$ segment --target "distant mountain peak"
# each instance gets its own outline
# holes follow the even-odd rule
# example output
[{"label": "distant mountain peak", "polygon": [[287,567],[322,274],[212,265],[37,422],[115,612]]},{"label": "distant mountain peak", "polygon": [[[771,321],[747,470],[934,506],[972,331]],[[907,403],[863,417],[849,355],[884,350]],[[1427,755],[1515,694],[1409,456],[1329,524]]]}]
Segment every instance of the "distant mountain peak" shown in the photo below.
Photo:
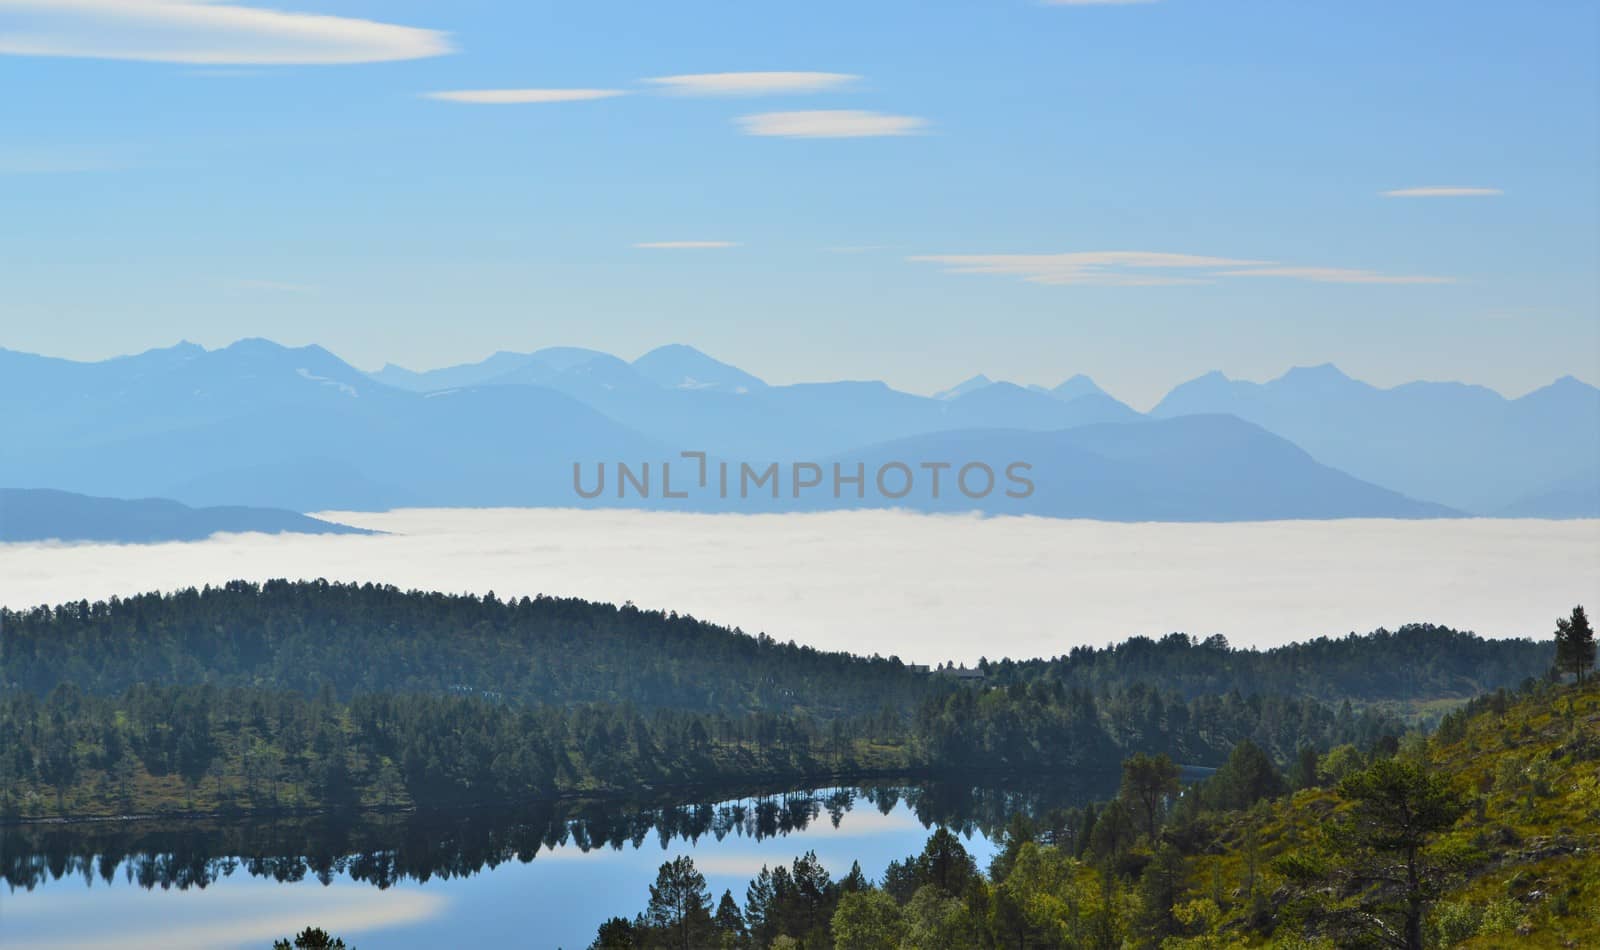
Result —
[{"label": "distant mountain peak", "polygon": [[290,348],[271,340],[260,337],[245,337],[237,340],[216,352],[270,352],[283,351]]},{"label": "distant mountain peak", "polygon": [[948,389],[934,393],[933,398],[941,400],[951,400],[994,384],[992,379],[983,374],[977,374]]},{"label": "distant mountain peak", "polygon": [[1051,394],[1063,400],[1069,400],[1091,395],[1109,395],[1087,375],[1079,373],[1072,376],[1050,390]]},{"label": "distant mountain peak", "polygon": [[689,345],[674,343],[657,347],[635,360],[631,365],[640,375],[659,386],[674,389],[716,391],[740,394],[768,388],[765,381],[730,364],[724,363]]},{"label": "distant mountain peak", "polygon": [[1331,362],[1326,362],[1321,364],[1292,367],[1274,382],[1298,381],[1336,382],[1354,382],[1354,380]]},{"label": "distant mountain peak", "polygon": [[656,347],[639,358],[640,360],[653,356],[678,355],[712,359],[707,354],[692,345],[681,343],[670,343]]}]

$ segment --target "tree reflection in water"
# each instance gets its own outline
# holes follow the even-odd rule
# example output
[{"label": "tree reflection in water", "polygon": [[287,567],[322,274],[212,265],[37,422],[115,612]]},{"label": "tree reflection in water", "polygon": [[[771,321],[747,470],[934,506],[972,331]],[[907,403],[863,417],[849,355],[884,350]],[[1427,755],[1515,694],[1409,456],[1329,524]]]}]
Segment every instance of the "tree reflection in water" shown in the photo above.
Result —
[{"label": "tree reflection in water", "polygon": [[1009,781],[1004,788],[950,780],[912,784],[886,784],[802,790],[707,789],[691,803],[665,795],[624,800],[568,800],[534,803],[516,808],[238,820],[153,820],[21,825],[0,829],[0,867],[12,891],[71,876],[113,883],[119,878],[147,889],[199,889],[241,870],[254,877],[289,883],[314,879],[326,885],[339,876],[385,888],[400,881],[466,877],[511,861],[530,862],[542,851],[571,846],[580,850],[640,848],[653,837],[663,848],[678,839],[695,845],[708,835],[718,842],[732,835],[760,840],[802,831],[818,820],[828,820],[835,829],[854,808],[871,807],[887,816],[902,801],[925,827],[941,825],[964,834],[979,833],[995,839],[1011,815],[1020,812],[1035,817],[1114,794],[1116,776],[1087,776],[1073,783]]}]

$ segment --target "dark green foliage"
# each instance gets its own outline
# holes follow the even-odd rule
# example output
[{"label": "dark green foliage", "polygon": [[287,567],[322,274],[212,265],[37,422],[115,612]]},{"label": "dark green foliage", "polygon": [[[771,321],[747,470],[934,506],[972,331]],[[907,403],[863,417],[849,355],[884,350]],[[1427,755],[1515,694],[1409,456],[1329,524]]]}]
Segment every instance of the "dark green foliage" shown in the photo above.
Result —
[{"label": "dark green foliage", "polygon": [[[259,810],[518,802],[570,792],[636,789],[645,784],[682,784],[789,779],[828,773],[848,763],[813,755],[816,724],[797,718],[709,716],[665,709],[646,714],[625,706],[522,708],[472,697],[420,694],[359,696],[348,702],[279,691],[240,688],[135,686],[116,698],[89,696],[61,686],[43,700],[25,692],[0,693],[0,814],[49,814],[38,794],[49,793],[58,814],[69,791],[87,813],[104,813],[138,790],[118,788],[110,777],[133,777],[172,796],[173,783],[155,782],[163,776],[177,776],[186,798],[132,801],[146,810]],[[715,738],[697,744],[694,734]]]},{"label": "dark green foliage", "polygon": [[1466,810],[1465,802],[1448,777],[1434,772],[1425,763],[1398,758],[1384,758],[1345,778],[1338,786],[1339,795],[1353,804],[1349,813],[1335,820],[1321,846],[1284,858],[1279,867],[1301,886],[1302,910],[1314,928],[1328,934],[1341,946],[1384,945],[1402,950],[1423,950],[1423,916],[1442,890],[1454,859],[1429,849],[1436,837],[1453,826]]},{"label": "dark green foliage", "polygon": [[[326,684],[339,699],[372,692],[444,692],[539,704],[609,702],[726,713],[802,711],[820,718],[906,713],[924,699],[968,693],[945,677],[918,675],[897,660],[829,653],[709,624],[687,616],[550,597],[512,599],[398,590],[391,586],[274,580],[15,611],[0,609],[0,683],[42,694],[67,681],[90,694],[114,695],[137,683],[239,685],[283,688],[314,695]],[[1063,719],[996,744],[979,735],[951,736],[1000,760],[1036,754],[1064,731],[1080,730],[1076,742],[1108,740],[1117,747],[1164,751],[1189,762],[1182,748],[1153,748],[1151,730],[1205,746],[1203,731],[1253,695],[1368,702],[1468,696],[1543,674],[1549,663],[1548,646],[1525,640],[1490,640],[1440,627],[1417,625],[1260,651],[1231,649],[1222,637],[1136,637],[1109,648],[1078,647],[1056,660],[986,661],[987,684],[1026,689],[1003,691],[1018,709],[1024,699],[1059,708]],[[1092,696],[1117,725],[1104,738],[1077,716],[1084,696]],[[1256,739],[1292,755],[1296,737],[1275,735]],[[1203,717],[1199,723],[1172,722],[1177,709]],[[1208,704],[1192,709],[1182,703],[1204,697]],[[1141,683],[1161,683],[1160,694]]]},{"label": "dark green foliage", "polygon": [[945,895],[959,898],[966,895],[979,876],[975,862],[955,834],[941,826],[930,837],[921,855],[915,859],[919,883],[924,886],[932,885]]},{"label": "dark green foliage", "polygon": [[1260,747],[1246,740],[1235,747],[1226,764],[1205,784],[1204,793],[1212,807],[1223,810],[1243,810],[1264,799],[1276,797],[1287,790],[1287,785],[1272,761]]},{"label": "dark green foliage", "polygon": [[649,886],[650,901],[635,931],[643,931],[647,945],[689,950],[705,945],[713,929],[713,921],[710,910],[710,896],[705,879],[689,856],[682,856],[661,864],[656,881]]},{"label": "dark green foliage", "polygon": [[641,945],[637,942],[634,922],[624,917],[613,917],[601,924],[598,929],[596,938],[589,946],[589,950],[634,950]]},{"label": "dark green foliage", "polygon": [[1526,677],[1542,675],[1549,663],[1549,646],[1529,640],[1489,639],[1435,625],[1413,624],[1398,629],[1336,638],[1325,637],[1262,651],[1232,648],[1221,635],[1201,639],[1176,632],[1161,638],[1135,637],[1109,648],[1078,647],[1055,659],[989,662],[989,681],[1001,684],[1046,680],[1063,686],[1098,690],[1108,685],[1141,681],[1155,683],[1186,698],[1221,695],[1230,692],[1308,696],[1328,703],[1414,700],[1447,697],[1465,699],[1497,687],[1516,684]]},{"label": "dark green foliage", "polygon": [[1180,790],[1178,766],[1165,754],[1152,757],[1140,752],[1123,762],[1120,799],[1143,815],[1147,832],[1152,842],[1156,838],[1158,822],[1168,798],[1176,795]]},{"label": "dark green foliage", "polygon": [[1304,789],[1316,786],[1319,781],[1319,758],[1316,748],[1305,744],[1298,751],[1288,777],[1290,786],[1295,789]]},{"label": "dark green foliage", "polygon": [[963,689],[928,698],[917,712],[914,724],[926,760],[994,770],[1067,770],[1100,768],[1134,750],[1194,765],[1220,765],[1237,743],[1249,741],[1287,761],[1304,745],[1324,749],[1347,742],[1366,747],[1385,734],[1403,731],[1399,720],[1382,710],[1337,711],[1316,701],[1288,696],[1242,696],[1236,692],[1187,700],[1140,683],[1120,687],[1106,686],[1100,693],[1041,680],[1025,687],[1019,684],[982,691]]},{"label": "dark green foliage", "polygon": [[292,942],[288,939],[275,940],[272,950],[354,950],[353,946],[349,948],[343,940],[331,935],[319,928],[309,927],[295,936]]},{"label": "dark green foliage", "polygon": [[341,699],[377,692],[434,692],[543,704],[626,702],[645,709],[664,707],[731,714],[802,711],[822,717],[877,714],[887,705],[899,709],[948,684],[915,674],[897,660],[828,653],[720,627],[687,616],[550,597],[514,600],[402,590],[388,586],[274,580],[261,585],[239,581],[222,586],[0,613],[0,682],[42,694],[67,681],[92,694],[115,695],[135,684],[268,686],[315,695],[326,685]]},{"label": "dark green foliage", "polygon": [[1569,617],[1557,619],[1556,644],[1556,661],[1558,668],[1574,673],[1580,684],[1583,679],[1584,671],[1594,666],[1596,657],[1596,645],[1594,632],[1583,607],[1579,605],[1574,607]]},{"label": "dark green foliage", "polygon": [[[1462,686],[1460,657],[1475,658],[1481,679],[1509,675],[1536,645],[1419,627],[1260,653],[1174,636],[1029,663],[988,662],[983,686],[915,673],[897,660],[824,653],[712,626],[687,617],[552,598],[517,600],[411,592],[375,585],[272,581],[0,614],[0,813],[34,815],[153,810],[398,807],[526,800],[555,793],[619,791],[650,784],[809,779],[896,770],[1062,773],[1102,770],[1131,752],[1192,766],[1218,766],[1235,747],[1259,753],[1253,762],[1228,763],[1217,789],[1230,803],[1276,791],[1275,764],[1345,743],[1368,749],[1403,730],[1394,715],[1376,706],[1332,708],[1304,695],[1323,689],[1301,661],[1322,656],[1336,669],[1358,654],[1369,671],[1408,662],[1408,689],[1366,688],[1366,696]],[[1170,798],[1171,785],[1161,783],[1130,799],[1147,835],[1157,826],[1156,799]],[[1078,850],[1091,843],[1091,821],[1061,830]],[[1104,842],[1120,855],[1127,829],[1116,824]],[[1173,672],[1173,690],[1139,681]],[[1218,694],[1186,695],[1200,682],[1226,688]],[[1256,685],[1282,688],[1278,695],[1240,692]]]},{"label": "dark green foliage", "polygon": [[1140,876],[1137,891],[1140,901],[1140,911],[1137,928],[1145,946],[1158,947],[1164,939],[1178,933],[1179,925],[1173,914],[1173,909],[1186,890],[1186,871],[1183,857],[1173,845],[1163,844],[1158,848]]},{"label": "dark green foliage", "polygon": [[748,938],[748,931],[741,911],[731,892],[725,889],[719,903],[712,923],[720,943],[738,946]]},{"label": "dark green foliage", "polygon": [[[751,946],[766,947],[782,935],[805,941],[806,946],[829,946],[831,942],[829,924],[840,897],[848,891],[843,882],[834,883],[813,852],[807,852],[788,866],[780,865],[771,869],[765,866],[747,888],[744,918]],[[851,883],[851,887],[860,887],[860,881]]]}]

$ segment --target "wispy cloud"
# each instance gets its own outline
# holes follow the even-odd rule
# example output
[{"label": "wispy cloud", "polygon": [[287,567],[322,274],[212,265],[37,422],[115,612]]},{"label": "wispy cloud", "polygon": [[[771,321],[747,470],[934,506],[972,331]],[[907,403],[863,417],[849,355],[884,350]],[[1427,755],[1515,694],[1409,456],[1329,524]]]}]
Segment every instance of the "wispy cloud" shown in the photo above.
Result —
[{"label": "wispy cloud", "polygon": [[817,92],[834,90],[857,81],[861,77],[851,74],[824,72],[769,71],[765,72],[734,72],[678,75],[643,79],[644,83],[655,86],[670,94],[685,96],[752,96]]},{"label": "wispy cloud", "polygon": [[454,51],[444,32],[359,19],[193,0],[0,0],[0,13],[21,12],[27,20],[0,32],[0,54],[112,59],[212,65],[353,64],[424,58]]},{"label": "wispy cloud", "polygon": [[453,102],[477,104],[505,104],[550,103],[596,100],[628,95],[627,90],[587,88],[530,88],[526,89],[486,89],[430,92],[423,94],[424,98]]},{"label": "wispy cloud", "polygon": [[773,112],[742,116],[736,120],[747,135],[806,138],[851,138],[913,135],[924,130],[928,123],[923,118],[854,110],[815,110],[811,111]]},{"label": "wispy cloud", "polygon": [[720,249],[731,248],[740,246],[739,242],[701,240],[681,240],[677,241],[643,242],[633,244],[633,248],[644,249],[694,250],[701,249]]},{"label": "wispy cloud", "polygon": [[1367,270],[1342,268],[1278,266],[1219,272],[1218,277],[1270,277],[1294,279],[1320,283],[1374,284],[1438,284],[1453,283],[1455,279],[1448,277],[1417,275],[1388,275]]},{"label": "wispy cloud", "polygon": [[1271,261],[1143,251],[1094,251],[1047,254],[923,255],[908,257],[908,261],[940,264],[952,273],[1012,276],[1037,284],[1064,286],[1177,286],[1213,283],[1220,279],[1249,277],[1293,279],[1324,283],[1402,284],[1449,283],[1452,278],[1388,275],[1366,270],[1317,267],[1288,266]]},{"label": "wispy cloud", "polygon": [[1126,251],[1099,251],[1044,254],[923,255],[910,257],[910,261],[941,264],[952,273],[1015,276],[1033,283],[1053,285],[1122,286],[1160,286],[1208,282],[1202,274],[1221,268],[1265,265],[1271,262],[1170,253]]},{"label": "wispy cloud", "polygon": [[1390,190],[1380,193],[1385,197],[1417,197],[1421,198],[1438,197],[1477,197],[1498,196],[1504,193],[1502,189],[1485,187],[1441,186],[1423,186]]}]

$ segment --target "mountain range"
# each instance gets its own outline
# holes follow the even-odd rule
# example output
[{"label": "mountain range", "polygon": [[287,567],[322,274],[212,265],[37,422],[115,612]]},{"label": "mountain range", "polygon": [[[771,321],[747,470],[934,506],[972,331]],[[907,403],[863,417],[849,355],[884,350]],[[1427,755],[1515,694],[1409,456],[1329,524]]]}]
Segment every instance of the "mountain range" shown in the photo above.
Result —
[{"label": "mountain range", "polygon": [[[1351,379],[1332,367],[1301,368],[1263,385],[1210,374],[1175,388],[1150,414],[1140,414],[1079,375],[1050,390],[975,377],[933,397],[903,393],[875,380],[773,385],[686,345],[665,346],[629,362],[599,351],[569,347],[494,355],[480,362],[420,373],[391,365],[368,375],[318,346],[292,348],[253,338],[213,351],[188,343],[98,362],[77,362],[0,349],[0,485],[49,488],[119,498],[165,497],[190,505],[254,505],[301,511],[415,506],[640,506],[697,510],[781,510],[869,505],[1127,520],[1221,520],[1347,517],[1427,517],[1460,514],[1554,517],[1600,516],[1600,390],[1569,377],[1514,401],[1477,386],[1418,382],[1384,390]],[[869,473],[892,461],[1029,465],[1034,491],[1019,500],[998,491],[979,499],[919,484],[901,497],[832,498],[832,492],[725,499],[704,490],[686,499],[616,497],[616,478],[598,498],[574,492],[574,466],[673,464],[678,486],[685,451],[704,452],[710,462],[863,464]]]},{"label": "mountain range", "polygon": [[1569,376],[1519,398],[1510,400],[1487,388],[1451,382],[1413,382],[1385,390],[1351,378],[1330,364],[1295,369],[1267,383],[1236,381],[1214,372],[1176,387],[1150,413],[1165,419],[1201,413],[1225,413],[1256,423],[1302,446],[1322,462],[1404,493],[1480,514],[1514,514],[1520,511],[1543,510],[1559,515],[1600,514],[1600,479],[1600,390]]}]

